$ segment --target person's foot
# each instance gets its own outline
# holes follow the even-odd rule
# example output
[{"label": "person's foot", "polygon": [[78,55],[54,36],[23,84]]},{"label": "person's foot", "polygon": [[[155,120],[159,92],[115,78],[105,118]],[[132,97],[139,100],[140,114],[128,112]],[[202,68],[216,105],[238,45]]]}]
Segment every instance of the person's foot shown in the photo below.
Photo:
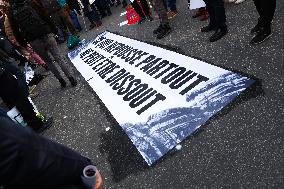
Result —
[{"label": "person's foot", "polygon": [[50,128],[53,124],[53,119],[54,118],[50,117],[45,120],[43,122],[42,126],[39,128],[35,129],[35,132],[40,133],[41,133],[46,130]]},{"label": "person's foot", "polygon": [[59,81],[61,85],[62,88],[65,88],[66,87],[66,83],[64,79],[62,78],[60,79],[59,80]]},{"label": "person's foot", "polygon": [[257,34],[256,32],[255,38],[254,36],[250,42],[250,44],[254,45],[259,44],[263,42],[267,39],[272,35],[271,30],[272,29],[268,29],[260,28],[259,32]]},{"label": "person's foot", "polygon": [[108,12],[107,15],[107,16],[111,16],[112,14],[112,12]]},{"label": "person's foot", "polygon": [[176,11],[171,11],[167,13],[168,20],[169,19],[171,19],[177,16],[178,14],[179,13],[175,10]]},{"label": "person's foot", "polygon": [[215,30],[216,26],[211,25],[207,25],[209,26],[206,26],[202,28],[201,27],[201,32],[209,32]]},{"label": "person's foot", "polygon": [[96,26],[95,23],[91,23],[93,24],[90,24],[89,29],[90,30],[91,30]]},{"label": "person's foot", "polygon": [[258,24],[252,28],[250,32],[251,34],[255,34],[259,32],[261,29],[260,25]]},{"label": "person's foot", "polygon": [[146,21],[146,17],[144,16],[139,18],[141,19],[138,21],[138,24],[141,24]]},{"label": "person's foot", "polygon": [[77,82],[75,78],[74,77],[70,77],[68,78],[70,82],[73,87],[77,86]]},{"label": "person's foot", "polygon": [[162,39],[163,38],[167,35],[172,31],[171,27],[168,25],[163,25],[161,28],[160,32],[157,34],[157,39]]},{"label": "person's foot", "polygon": [[158,32],[159,34],[162,29],[162,25],[161,24],[157,27],[159,28],[156,28],[153,32],[154,35],[158,34]]},{"label": "person's foot", "polygon": [[210,42],[214,42],[220,39],[228,33],[227,27],[220,27],[216,29],[215,32],[209,39]]}]

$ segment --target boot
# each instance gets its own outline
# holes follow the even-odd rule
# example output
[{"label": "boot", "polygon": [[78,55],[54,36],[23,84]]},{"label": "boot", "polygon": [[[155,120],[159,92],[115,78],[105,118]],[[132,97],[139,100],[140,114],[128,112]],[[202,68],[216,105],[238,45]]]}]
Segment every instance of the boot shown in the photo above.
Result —
[{"label": "boot", "polygon": [[227,27],[223,26],[225,27],[218,27],[215,31],[215,32],[209,39],[210,42],[214,42],[220,39],[228,33],[228,31]]},{"label": "boot", "polygon": [[68,78],[72,86],[75,87],[77,84],[77,82],[74,77],[73,78],[72,76]]},{"label": "boot", "polygon": [[162,25],[162,27],[160,31],[157,35],[157,39],[162,39],[163,38],[167,35],[172,31],[171,27],[168,25]]},{"label": "boot", "polygon": [[63,78],[59,78],[61,79],[58,79],[60,83],[62,88],[65,88],[66,87],[66,83],[64,79]]}]

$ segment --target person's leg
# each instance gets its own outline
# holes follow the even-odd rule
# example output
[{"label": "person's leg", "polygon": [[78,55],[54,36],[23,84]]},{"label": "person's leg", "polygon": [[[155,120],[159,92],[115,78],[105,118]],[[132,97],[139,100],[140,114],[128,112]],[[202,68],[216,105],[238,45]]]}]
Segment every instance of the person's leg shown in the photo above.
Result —
[{"label": "person's leg", "polygon": [[252,27],[251,33],[256,34],[250,43],[254,45],[257,44],[261,43],[270,37],[272,33],[271,30],[271,23],[274,16],[274,14],[276,6],[276,0],[267,1],[263,0],[254,0],[255,5],[258,12],[260,16],[257,24],[253,29]]},{"label": "person's leg", "polygon": [[68,6],[64,6],[62,10],[60,12],[62,13],[60,13],[63,19],[63,20],[71,34],[74,35],[78,34],[77,33],[76,29],[72,22],[69,12],[70,12],[70,10]]},{"label": "person's leg", "polygon": [[145,16],[140,6],[137,1],[138,0],[134,0],[131,4],[134,9],[138,15],[142,18],[145,17]]},{"label": "person's leg", "polygon": [[22,90],[19,86],[17,79],[14,78],[12,74],[6,73],[4,73],[4,74],[0,76],[0,82],[1,88],[6,89],[2,91],[1,92],[1,96],[5,104],[10,108],[14,107],[15,106],[21,114],[24,120],[28,125],[30,127],[35,130],[39,129],[43,126],[43,122],[37,117],[33,109],[32,105],[29,101],[27,97],[28,97],[25,91]]},{"label": "person's leg", "polygon": [[48,45],[47,45],[45,40],[41,39],[38,39],[31,42],[31,45],[33,49],[46,63],[48,67],[48,68],[54,75],[59,81],[60,82],[62,87],[65,87],[66,85],[66,84],[60,73],[54,64],[52,59],[49,57],[48,52]]},{"label": "person's leg", "polygon": [[176,4],[176,0],[168,0],[168,5],[171,11],[177,11]]},{"label": "person's leg", "polygon": [[150,10],[147,0],[140,0],[141,5],[144,13],[146,16],[150,16]]},{"label": "person's leg", "polygon": [[165,8],[162,0],[154,0],[154,8],[159,17],[160,21],[160,25],[157,29],[152,32],[155,34],[157,34],[157,38],[160,39],[164,37],[169,33],[171,32],[171,28],[169,24],[169,20],[167,16],[167,12]]},{"label": "person's leg", "polygon": [[215,32],[209,39],[210,42],[214,42],[220,39],[228,33],[226,22],[226,18],[224,5],[224,1],[222,0],[215,0],[213,1],[212,2],[212,6],[215,14],[215,18],[216,24]]},{"label": "person's leg", "polygon": [[263,0],[260,0],[261,4],[260,6],[261,12],[260,19],[261,17],[261,25],[265,28],[271,28],[271,24],[273,19],[276,7],[276,0],[271,0],[267,1]]},{"label": "person's leg", "polygon": [[215,29],[217,25],[215,17],[214,7],[212,5],[212,1],[210,0],[204,0],[204,1],[206,5],[206,9],[208,10],[209,16],[210,17],[208,26],[206,26],[202,28],[201,27],[201,32],[207,32],[211,31]]},{"label": "person's leg", "polygon": [[68,63],[65,57],[63,56],[61,51],[58,47],[55,39],[53,35],[54,34],[48,34],[45,38],[45,43],[46,41],[48,51],[49,51],[54,58],[55,60],[59,65],[64,73],[68,78],[70,81],[72,85],[72,86],[76,86],[77,84],[76,80],[74,78],[71,74],[71,69],[68,68]]}]

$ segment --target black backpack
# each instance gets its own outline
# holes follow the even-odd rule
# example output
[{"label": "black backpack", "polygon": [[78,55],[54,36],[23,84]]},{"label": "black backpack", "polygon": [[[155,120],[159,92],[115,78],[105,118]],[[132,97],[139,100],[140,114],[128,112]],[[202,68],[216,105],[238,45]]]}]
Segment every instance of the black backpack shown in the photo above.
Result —
[{"label": "black backpack", "polygon": [[28,41],[32,41],[36,39],[40,38],[46,35],[51,32],[51,31],[48,25],[37,13],[33,8],[31,5],[30,1],[26,0],[28,1],[24,1],[21,3],[16,3],[12,4],[12,15],[13,19],[17,24],[19,27],[20,31],[24,36],[24,38]]}]

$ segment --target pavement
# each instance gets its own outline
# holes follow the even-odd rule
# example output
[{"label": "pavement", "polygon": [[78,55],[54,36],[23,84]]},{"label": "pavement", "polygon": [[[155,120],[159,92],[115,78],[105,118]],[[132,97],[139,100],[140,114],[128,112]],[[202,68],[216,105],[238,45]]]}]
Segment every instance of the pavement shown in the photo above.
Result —
[{"label": "pavement", "polygon": [[[208,23],[191,18],[193,11],[187,10],[187,1],[178,1],[178,7],[179,15],[170,21],[174,31],[164,39],[158,40],[153,36],[152,32],[159,24],[156,14],[154,21],[132,26],[125,25],[120,27],[119,23],[124,21],[126,17],[121,17],[122,7],[113,7],[111,16],[103,19],[103,27],[80,33],[81,38],[89,39],[106,30],[125,36],[161,46],[186,55],[200,58],[212,64],[248,75],[258,80],[257,85],[241,96],[208,121],[199,131],[182,142],[181,150],[173,150],[150,167],[144,161],[142,157],[96,94],[76,70],[75,74],[78,79],[78,86],[73,89],[70,85],[65,89],[61,89],[59,84],[52,74],[40,82],[36,90],[40,93],[34,100],[38,108],[44,113],[54,117],[54,126],[45,132],[45,136],[65,145],[92,159],[101,171],[104,177],[104,188],[124,189],[141,188],[161,189],[168,188],[182,189],[193,188],[284,188],[284,134],[283,130],[284,122],[284,23],[284,1],[277,1],[277,8],[273,22],[273,37],[262,44],[255,46],[248,45],[251,38],[250,30],[256,23],[258,16],[252,1],[248,0],[240,5],[226,4],[227,22],[229,29],[228,35],[213,44],[208,42],[209,34],[201,33],[199,29]],[[65,56],[67,52],[66,44],[59,45]]]}]

